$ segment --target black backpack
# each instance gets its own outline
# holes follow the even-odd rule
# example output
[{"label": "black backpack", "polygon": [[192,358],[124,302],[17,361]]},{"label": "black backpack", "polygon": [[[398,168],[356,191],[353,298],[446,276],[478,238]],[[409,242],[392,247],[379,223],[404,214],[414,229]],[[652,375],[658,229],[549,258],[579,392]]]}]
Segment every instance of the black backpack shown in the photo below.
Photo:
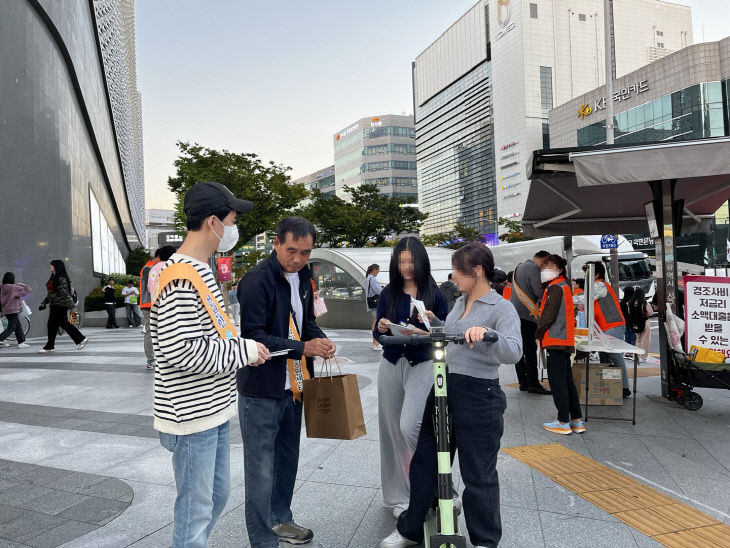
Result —
[{"label": "black backpack", "polygon": [[628,320],[629,326],[635,334],[641,333],[645,330],[646,324],[645,306],[644,303],[639,304],[632,302],[628,304],[629,314]]}]

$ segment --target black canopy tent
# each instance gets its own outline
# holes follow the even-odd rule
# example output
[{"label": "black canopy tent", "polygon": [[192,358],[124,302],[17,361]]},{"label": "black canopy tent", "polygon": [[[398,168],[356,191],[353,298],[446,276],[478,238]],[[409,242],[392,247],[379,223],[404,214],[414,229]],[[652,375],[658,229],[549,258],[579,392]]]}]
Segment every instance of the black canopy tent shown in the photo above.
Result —
[{"label": "black canopy tent", "polygon": [[668,360],[669,355],[664,322],[667,304],[675,304],[677,287],[674,236],[684,232],[709,232],[711,217],[730,196],[730,137],[691,141],[654,143],[633,146],[611,145],[600,147],[542,150],[534,151],[527,167],[527,176],[532,181],[522,222],[525,234],[536,237],[562,235],[639,233],[649,231],[647,214],[656,220],[656,231],[652,230],[657,246],[657,300],[659,308],[662,396],[669,396]]}]

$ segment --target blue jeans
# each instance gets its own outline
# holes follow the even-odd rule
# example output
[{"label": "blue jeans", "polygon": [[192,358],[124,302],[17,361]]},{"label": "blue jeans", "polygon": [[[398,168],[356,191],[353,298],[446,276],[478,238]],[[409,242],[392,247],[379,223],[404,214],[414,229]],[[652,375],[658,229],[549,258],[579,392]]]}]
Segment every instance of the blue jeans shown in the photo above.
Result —
[{"label": "blue jeans", "polygon": [[[453,427],[453,442],[458,453],[461,473],[465,486],[462,496],[467,528],[472,544],[482,546],[497,546],[502,534],[497,458],[504,426],[503,415],[506,408],[506,399],[496,379],[483,379],[457,374],[449,374],[447,378],[449,412]],[[436,493],[438,473],[437,462],[437,445],[432,417],[435,405],[434,395],[432,391],[425,408],[416,451],[411,462],[409,471],[411,490],[408,510],[398,518],[397,530],[408,539],[419,542],[423,540],[423,523]]]},{"label": "blue jeans", "polygon": [[287,396],[280,399],[248,397],[239,394],[238,407],[243,442],[245,486],[245,512],[247,531],[252,548],[278,548],[278,537],[271,527],[283,523],[287,523],[293,520],[291,506],[298,465],[302,411],[302,403],[293,401],[291,393],[287,391]]},{"label": "blue jeans", "polygon": [[177,491],[177,496],[174,508],[173,548],[206,547],[210,533],[224,508],[229,497],[230,483],[230,433],[229,420],[221,425],[202,432],[186,435],[176,435],[159,432],[161,445],[171,451]]},{"label": "blue jeans", "polygon": [[626,326],[625,334],[624,339],[628,344],[634,345],[636,344],[637,336],[636,334],[630,327]]},{"label": "blue jeans", "polygon": [[[615,353],[611,353],[599,352],[599,356],[601,363],[610,363],[615,366],[621,367],[623,372],[623,388],[628,389],[629,387],[629,383],[626,364],[624,358],[623,352]],[[625,326],[622,325],[605,331],[605,334],[612,336],[617,339],[624,340],[625,334]]]}]

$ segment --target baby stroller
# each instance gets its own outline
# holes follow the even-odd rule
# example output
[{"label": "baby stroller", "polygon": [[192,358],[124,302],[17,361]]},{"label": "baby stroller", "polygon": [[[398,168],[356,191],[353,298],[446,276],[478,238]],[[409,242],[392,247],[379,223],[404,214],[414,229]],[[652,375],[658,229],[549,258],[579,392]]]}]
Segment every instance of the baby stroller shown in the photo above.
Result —
[{"label": "baby stroller", "polygon": [[702,396],[692,390],[696,387],[730,389],[730,363],[706,363],[695,361],[696,355],[696,350],[688,355],[681,351],[672,350],[672,368],[670,372],[670,396],[678,403],[693,411],[699,410],[703,404]]}]

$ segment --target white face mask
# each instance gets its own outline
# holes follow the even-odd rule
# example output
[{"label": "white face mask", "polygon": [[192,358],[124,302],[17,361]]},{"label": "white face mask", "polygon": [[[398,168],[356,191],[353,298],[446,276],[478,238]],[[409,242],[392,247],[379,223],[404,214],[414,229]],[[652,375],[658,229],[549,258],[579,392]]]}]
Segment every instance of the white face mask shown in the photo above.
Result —
[{"label": "white face mask", "polygon": [[214,230],[214,232],[219,239],[219,244],[216,251],[224,253],[230,251],[235,246],[239,239],[239,234],[237,225],[224,225],[217,217],[223,228],[223,237],[219,236]]},{"label": "white face mask", "polygon": [[542,270],[541,273],[541,282],[544,283],[549,282],[553,280],[558,277],[558,272],[554,270]]}]

